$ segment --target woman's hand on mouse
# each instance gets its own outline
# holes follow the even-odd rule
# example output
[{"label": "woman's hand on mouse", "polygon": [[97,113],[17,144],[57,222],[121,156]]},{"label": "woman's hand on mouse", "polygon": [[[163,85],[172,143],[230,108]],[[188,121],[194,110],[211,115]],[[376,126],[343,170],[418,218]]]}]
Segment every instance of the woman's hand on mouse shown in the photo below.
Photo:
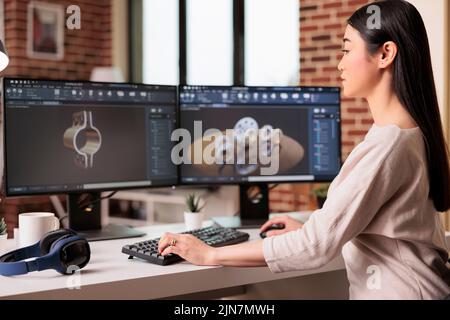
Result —
[{"label": "woman's hand on mouse", "polygon": [[263,232],[270,228],[271,225],[276,224],[283,224],[284,228],[283,229],[275,230],[271,230],[266,232],[267,237],[278,235],[297,230],[303,227],[303,224],[297,220],[289,216],[278,216],[280,217],[276,217],[269,220],[261,226],[260,231],[261,232]]}]

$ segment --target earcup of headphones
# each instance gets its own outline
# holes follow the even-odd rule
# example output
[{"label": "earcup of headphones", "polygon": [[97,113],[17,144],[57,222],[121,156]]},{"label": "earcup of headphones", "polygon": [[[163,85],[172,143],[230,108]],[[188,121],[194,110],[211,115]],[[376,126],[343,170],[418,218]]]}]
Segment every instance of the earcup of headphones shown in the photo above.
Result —
[{"label": "earcup of headphones", "polygon": [[59,242],[65,239],[73,236],[73,234],[68,234],[64,235],[54,241],[53,242],[50,246],[49,251],[50,252],[52,252],[53,249],[58,243]]},{"label": "earcup of headphones", "polygon": [[86,266],[90,259],[90,248],[88,243],[86,239],[81,237],[77,235],[66,234],[54,241],[51,245],[49,251],[49,255],[53,256],[57,255],[59,262],[55,268],[59,273],[64,274],[73,274],[77,270],[81,269]]},{"label": "earcup of headphones", "polygon": [[60,229],[49,232],[43,236],[40,242],[41,254],[41,255],[45,255],[49,253],[51,249],[51,246],[59,239],[68,235],[68,236],[77,235],[75,234],[77,233],[72,230],[66,229]]}]

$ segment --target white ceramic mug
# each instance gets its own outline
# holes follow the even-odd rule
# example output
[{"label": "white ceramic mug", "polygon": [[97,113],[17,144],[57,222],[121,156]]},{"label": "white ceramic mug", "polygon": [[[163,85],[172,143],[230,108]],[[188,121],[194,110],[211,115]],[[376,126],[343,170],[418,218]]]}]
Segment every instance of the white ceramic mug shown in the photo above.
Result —
[{"label": "white ceramic mug", "polygon": [[34,244],[40,240],[43,235],[51,231],[59,229],[60,225],[59,220],[53,213],[47,212],[31,212],[19,214],[19,246],[22,247],[28,246]]}]

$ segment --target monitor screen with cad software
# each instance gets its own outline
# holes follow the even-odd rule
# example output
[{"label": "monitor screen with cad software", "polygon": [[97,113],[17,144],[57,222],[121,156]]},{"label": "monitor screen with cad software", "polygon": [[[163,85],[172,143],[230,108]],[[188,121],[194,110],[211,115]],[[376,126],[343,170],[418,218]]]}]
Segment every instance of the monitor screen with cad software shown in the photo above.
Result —
[{"label": "monitor screen with cad software", "polygon": [[170,140],[170,135],[177,125],[177,90],[175,86],[152,86],[148,85],[18,79],[4,78],[5,156],[6,190],[7,196],[79,192],[173,185],[177,183],[177,166],[170,161],[170,154],[173,144]]},{"label": "monitor screen with cad software", "polygon": [[[188,184],[234,184],[289,182],[308,182],[330,181],[338,174],[341,164],[340,133],[340,89],[336,87],[228,87],[206,86],[182,86],[179,93],[180,113],[180,128],[187,130],[178,141],[190,139],[189,147],[184,144],[180,174],[181,183]],[[262,155],[269,156],[278,155],[275,165],[270,168],[274,161],[264,161]],[[252,154],[252,146],[257,146]]]}]

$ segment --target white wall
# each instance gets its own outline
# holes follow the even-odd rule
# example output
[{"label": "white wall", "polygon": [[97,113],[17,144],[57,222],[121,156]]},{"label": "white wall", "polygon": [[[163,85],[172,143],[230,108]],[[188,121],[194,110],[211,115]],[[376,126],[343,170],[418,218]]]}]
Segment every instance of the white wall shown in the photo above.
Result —
[{"label": "white wall", "polygon": [[446,22],[447,16],[447,4],[448,0],[407,0],[411,3],[419,10],[424,20],[428,35],[430,44],[433,68],[441,114],[446,125],[448,108],[445,104],[446,99],[445,94],[449,84],[446,83],[447,63],[447,54],[446,54],[448,43],[447,34],[446,30],[447,26]]}]

